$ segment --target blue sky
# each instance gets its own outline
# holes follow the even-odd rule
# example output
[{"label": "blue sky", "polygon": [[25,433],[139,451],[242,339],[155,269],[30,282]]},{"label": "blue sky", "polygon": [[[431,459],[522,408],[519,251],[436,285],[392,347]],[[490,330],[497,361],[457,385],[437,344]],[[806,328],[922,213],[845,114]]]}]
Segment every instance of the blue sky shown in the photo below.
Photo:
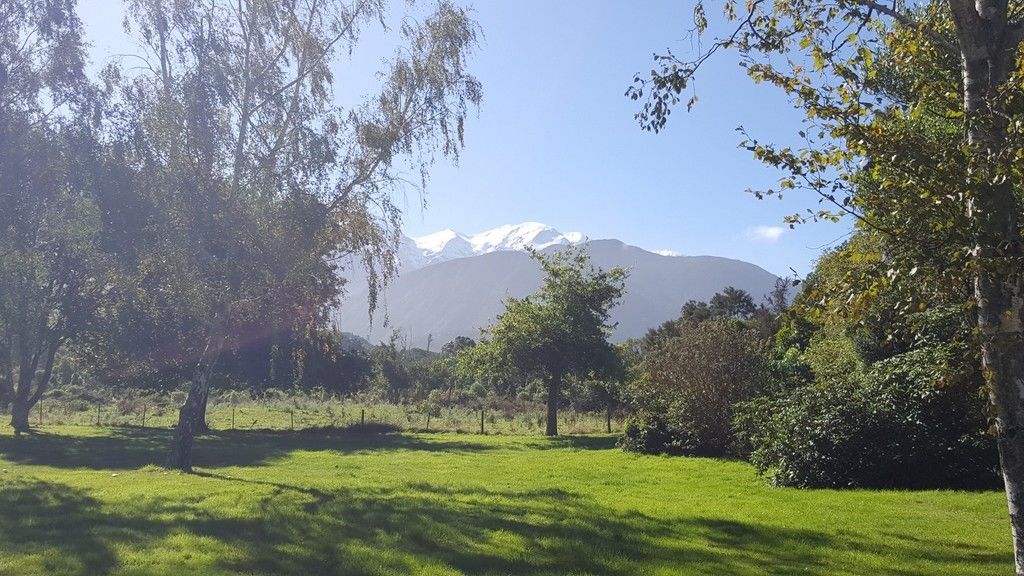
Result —
[{"label": "blue sky", "polygon": [[[760,139],[786,141],[799,129],[800,116],[773,87],[753,85],[728,52],[710,61],[695,85],[700,101],[690,114],[678,109],[666,130],[657,135],[641,131],[632,117],[638,106],[623,95],[635,72],[651,69],[651,55],[668,47],[683,55],[693,50],[685,33],[692,24],[691,3],[675,1],[535,0],[491,0],[471,4],[484,35],[471,67],[485,87],[481,112],[467,124],[466,148],[457,167],[439,162],[432,171],[427,192],[427,208],[421,211],[415,191],[406,200],[405,232],[413,237],[450,227],[470,234],[507,223],[539,220],[563,231],[581,231],[593,238],[616,238],[650,250],[671,250],[685,255],[710,254],[747,260],[781,276],[793,268],[803,276],[824,248],[848,232],[851,224],[809,224],[790,231],[781,223],[784,215],[816,205],[813,198],[796,192],[780,200],[755,200],[745,189],[770,186],[780,176],[737,148],[739,125]],[[397,45],[394,25],[390,32],[369,29],[351,58],[339,63],[336,76],[339,98],[348,99],[373,91],[373,70]],[[120,32],[121,8],[117,0],[79,0],[96,63],[116,53],[135,51]],[[406,2],[395,2],[395,10],[406,10]]]}]

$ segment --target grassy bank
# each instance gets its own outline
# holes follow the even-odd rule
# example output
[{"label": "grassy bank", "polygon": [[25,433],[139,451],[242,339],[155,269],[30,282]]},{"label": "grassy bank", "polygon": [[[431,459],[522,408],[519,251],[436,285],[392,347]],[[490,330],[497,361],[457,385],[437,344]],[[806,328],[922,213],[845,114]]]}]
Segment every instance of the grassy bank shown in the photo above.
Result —
[{"label": "grassy bank", "polygon": [[614,574],[1011,574],[1012,556],[1003,494],[996,492],[807,491],[767,487],[745,463],[705,459],[646,457],[620,452],[609,435],[559,438],[417,434],[226,431],[201,438],[197,447],[198,474],[184,475],[158,468],[170,432],[163,429],[48,427],[35,437],[0,436],[0,574],[167,574],[190,570],[205,574]]}]

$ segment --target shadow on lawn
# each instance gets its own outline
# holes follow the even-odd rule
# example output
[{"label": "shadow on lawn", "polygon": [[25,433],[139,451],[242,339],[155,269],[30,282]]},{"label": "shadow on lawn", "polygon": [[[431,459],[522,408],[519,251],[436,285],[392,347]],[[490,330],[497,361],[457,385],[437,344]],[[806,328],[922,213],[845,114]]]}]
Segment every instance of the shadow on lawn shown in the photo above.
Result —
[{"label": "shadow on lawn", "polygon": [[540,438],[528,444],[530,449],[562,449],[585,450],[606,450],[616,448],[618,441],[620,437],[611,435],[572,435],[568,436],[561,436],[546,438]]},{"label": "shadow on lawn", "polygon": [[[56,574],[105,574],[117,565],[117,559],[108,542],[93,533],[92,527],[106,520],[99,503],[82,491],[63,485],[39,481],[16,481],[0,484],[0,564],[4,560],[11,561],[21,555],[38,557],[26,571]],[[127,518],[117,518],[117,531],[126,532],[149,524],[144,521]]]},{"label": "shadow on lawn", "polygon": [[[58,573],[102,573],[118,567],[117,550],[151,551],[170,565],[150,565],[155,572],[175,569],[175,556],[202,548],[218,550],[201,569],[208,572],[347,574],[403,574],[422,569],[429,573],[447,569],[469,574],[602,574],[621,576],[652,572],[716,575],[759,573],[859,574],[873,571],[858,562],[868,558],[930,561],[940,573],[947,562],[974,562],[981,572],[994,573],[1010,565],[1010,557],[983,549],[917,539],[867,538],[862,534],[833,534],[714,518],[660,519],[606,507],[572,492],[557,489],[517,492],[417,484],[396,489],[320,491],[276,483],[209,475],[218,482],[235,483],[259,497],[245,509],[232,508],[222,515],[199,498],[184,501],[156,497],[106,511],[88,496],[66,486],[37,482],[0,485],[0,555],[16,560],[21,554],[38,554],[62,562],[47,571]],[[175,540],[169,552],[162,538],[185,534],[194,541]],[[909,574],[894,568],[888,574]]]},{"label": "shadow on lawn", "polygon": [[[345,454],[375,451],[397,450],[443,452],[455,454],[491,450],[494,446],[459,438],[425,438],[401,434],[379,434],[332,430],[310,431],[216,431],[197,438],[195,446],[195,466],[202,468],[260,465],[294,451],[331,451]],[[105,430],[103,436],[67,436],[40,432],[22,437],[0,436],[0,457],[19,464],[52,466],[57,468],[134,469],[150,464],[163,465],[173,432],[165,429],[146,429],[125,427]]]}]

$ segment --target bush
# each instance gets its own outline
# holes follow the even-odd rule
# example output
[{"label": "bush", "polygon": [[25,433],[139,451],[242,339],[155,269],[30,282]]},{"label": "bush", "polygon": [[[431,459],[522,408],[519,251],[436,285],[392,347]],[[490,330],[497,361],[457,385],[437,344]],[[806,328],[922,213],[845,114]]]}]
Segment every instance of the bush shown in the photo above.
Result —
[{"label": "bush", "polygon": [[682,455],[689,452],[689,446],[681,436],[673,433],[664,418],[656,414],[646,413],[632,416],[627,420],[623,436],[619,443],[624,450],[650,454],[659,454]]},{"label": "bush", "polygon": [[722,455],[729,452],[734,440],[731,427],[734,404],[753,397],[760,389],[762,378],[761,342],[754,330],[735,320],[715,320],[687,326],[680,336],[671,338],[647,355],[644,361],[645,376],[632,384],[631,391],[635,412],[628,422],[622,444],[625,449],[647,453]]},{"label": "bush", "polygon": [[861,377],[822,381],[776,397],[763,397],[738,406],[735,431],[740,444],[748,447],[751,463],[775,485],[817,487],[989,488],[998,486],[997,457],[994,440],[983,432],[986,420],[977,372],[949,369],[962,364],[967,351],[964,346],[950,343],[913,350],[873,364]]}]

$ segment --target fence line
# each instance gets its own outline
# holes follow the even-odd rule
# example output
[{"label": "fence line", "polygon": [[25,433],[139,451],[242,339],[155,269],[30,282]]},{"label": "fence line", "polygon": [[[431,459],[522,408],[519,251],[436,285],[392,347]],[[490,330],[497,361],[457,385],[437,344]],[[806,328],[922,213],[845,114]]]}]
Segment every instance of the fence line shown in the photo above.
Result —
[{"label": "fence line", "polygon": [[[365,426],[386,426],[397,430],[414,431],[528,435],[545,433],[546,411],[541,405],[523,404],[515,407],[481,408],[454,406],[431,410],[422,410],[412,405],[399,405],[336,399],[286,398],[237,402],[211,400],[207,409],[207,422],[212,430],[253,430],[257,429],[300,430]],[[86,402],[80,400],[64,401],[54,398],[47,398],[36,405],[38,425],[133,426],[156,428],[170,428],[177,421],[178,407],[167,402],[151,401]],[[607,424],[605,412],[582,412],[566,409],[559,413],[559,432],[568,434],[605,433]],[[617,413],[612,419],[612,432],[622,432],[624,417]]]}]

